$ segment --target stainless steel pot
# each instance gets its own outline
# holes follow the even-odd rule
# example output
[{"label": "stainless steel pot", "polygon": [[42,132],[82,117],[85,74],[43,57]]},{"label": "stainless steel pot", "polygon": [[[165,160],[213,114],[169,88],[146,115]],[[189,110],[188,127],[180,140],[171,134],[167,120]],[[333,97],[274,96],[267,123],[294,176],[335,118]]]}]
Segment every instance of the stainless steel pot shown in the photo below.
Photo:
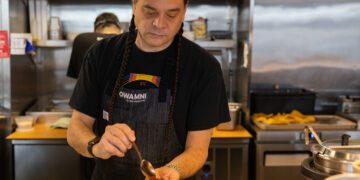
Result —
[{"label": "stainless steel pot", "polygon": [[[333,175],[343,173],[353,173],[353,164],[356,160],[360,160],[360,140],[348,140],[345,135],[345,138],[325,141],[324,142],[318,141],[319,144],[313,145],[311,149],[314,158],[313,161],[314,167],[320,171]],[[311,132],[316,138],[317,136],[316,132],[312,131]],[[307,132],[309,131],[304,131]]]}]

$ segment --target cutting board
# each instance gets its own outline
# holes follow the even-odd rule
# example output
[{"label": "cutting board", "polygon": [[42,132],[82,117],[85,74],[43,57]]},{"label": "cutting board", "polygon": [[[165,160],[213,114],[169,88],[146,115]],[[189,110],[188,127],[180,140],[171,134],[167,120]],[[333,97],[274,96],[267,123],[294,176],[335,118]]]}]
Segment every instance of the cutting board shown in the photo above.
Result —
[{"label": "cutting board", "polygon": [[261,129],[266,130],[301,130],[305,128],[305,126],[311,126],[315,129],[320,130],[344,130],[355,129],[357,125],[356,123],[340,116],[334,115],[315,115],[316,119],[317,120],[313,123],[309,123],[299,124],[301,123],[294,124],[274,125],[264,123],[260,122],[255,122],[253,121],[254,124]]}]

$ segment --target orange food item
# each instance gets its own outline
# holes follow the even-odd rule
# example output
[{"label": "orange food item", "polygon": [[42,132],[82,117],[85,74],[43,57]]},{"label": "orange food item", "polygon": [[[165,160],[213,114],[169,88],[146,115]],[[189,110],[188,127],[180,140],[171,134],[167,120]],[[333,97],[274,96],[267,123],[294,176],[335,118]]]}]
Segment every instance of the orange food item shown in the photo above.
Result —
[{"label": "orange food item", "polygon": [[275,114],[256,113],[253,116],[253,120],[256,122],[261,122],[263,123],[277,125],[282,124],[286,125],[287,124],[293,124],[300,123],[298,124],[312,123],[316,121],[316,120],[315,116],[309,115],[305,115],[301,113],[301,112],[297,110],[294,110],[290,113],[278,113],[274,115]]}]

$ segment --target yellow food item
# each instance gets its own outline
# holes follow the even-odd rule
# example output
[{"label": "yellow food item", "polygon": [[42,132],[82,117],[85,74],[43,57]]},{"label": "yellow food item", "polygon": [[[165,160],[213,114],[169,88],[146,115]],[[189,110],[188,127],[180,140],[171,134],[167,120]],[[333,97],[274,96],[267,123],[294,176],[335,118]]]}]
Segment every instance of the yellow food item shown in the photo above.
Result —
[{"label": "yellow food item", "polygon": [[297,124],[312,123],[316,121],[316,120],[315,116],[309,115],[305,115],[301,113],[301,112],[297,110],[294,110],[290,113],[278,113],[274,115],[275,114],[256,113],[253,116],[253,120],[256,122],[260,122],[268,124],[276,125],[283,124]]}]

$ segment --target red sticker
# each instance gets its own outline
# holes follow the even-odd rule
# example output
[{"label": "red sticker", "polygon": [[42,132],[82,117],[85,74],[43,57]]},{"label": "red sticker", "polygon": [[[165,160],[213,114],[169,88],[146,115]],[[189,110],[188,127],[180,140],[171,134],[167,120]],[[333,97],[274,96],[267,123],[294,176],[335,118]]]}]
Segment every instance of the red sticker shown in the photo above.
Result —
[{"label": "red sticker", "polygon": [[8,32],[3,30],[0,30],[0,58],[9,58],[10,56],[10,52],[8,36]]}]

